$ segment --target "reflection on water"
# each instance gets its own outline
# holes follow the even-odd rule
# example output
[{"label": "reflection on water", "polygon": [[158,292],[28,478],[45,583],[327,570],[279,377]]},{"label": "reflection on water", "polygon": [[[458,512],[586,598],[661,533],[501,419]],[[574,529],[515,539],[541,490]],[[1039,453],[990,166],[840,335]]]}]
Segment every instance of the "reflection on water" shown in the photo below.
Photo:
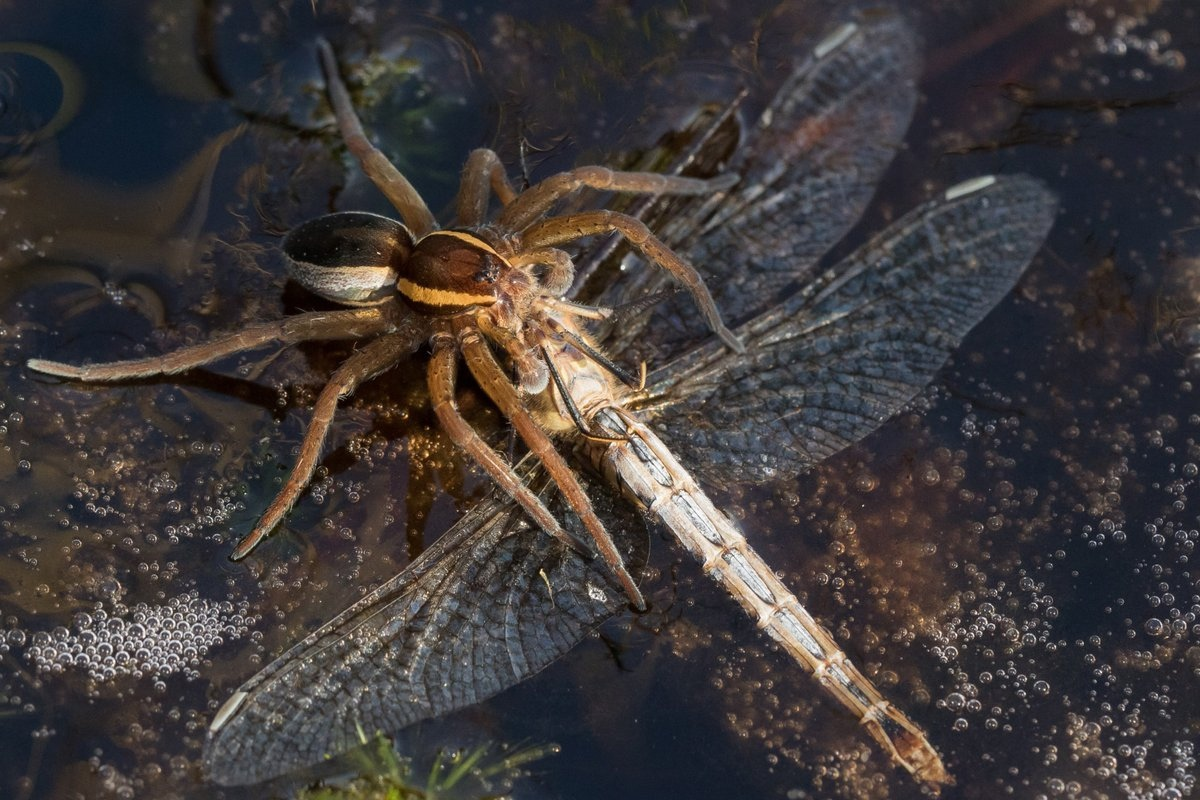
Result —
[{"label": "reflection on water", "polygon": [[[516,4],[503,13],[442,3],[435,19],[365,3],[206,12],[131,1],[67,16],[53,2],[5,10],[5,36],[48,46],[87,75],[78,112],[51,140],[30,136],[0,178],[0,602],[4,615],[0,680],[3,793],[13,796],[209,796],[195,765],[209,716],[230,691],[296,638],[396,571],[483,489],[433,431],[419,363],[385,376],[349,405],[315,487],[253,564],[231,565],[225,555],[269,500],[290,463],[320,378],[346,354],[339,345],[261,355],[175,380],[91,388],[40,379],[21,369],[25,358],[98,359],[160,351],[251,320],[315,306],[284,284],[276,248],[281,230],[332,208],[386,209],[346,172],[321,110],[310,41],[318,30],[336,39],[350,63],[383,51],[362,98],[371,127],[437,208],[449,200],[461,159],[472,146],[495,145],[514,168],[542,174],[644,145],[668,124],[641,101],[668,86],[752,83],[788,56],[786,44],[825,27],[835,4],[713,4],[688,17],[673,2],[592,10],[592,4]],[[926,39],[926,100],[863,232],[964,176],[991,171],[1035,173],[1056,188],[1064,208],[1046,251],[916,407],[866,442],[776,490],[726,497],[759,547],[890,696],[925,724],[959,781],[951,797],[1186,797],[1195,793],[1200,594],[1190,563],[1196,543],[1200,434],[1192,370],[1198,206],[1195,11],[1183,3],[1111,2],[946,3],[913,20]],[[535,795],[906,797],[920,794],[678,553],[656,538],[649,614],[617,620],[543,675],[484,706],[403,736],[406,747],[430,753],[445,741],[557,741],[563,748],[521,786]],[[53,82],[45,68],[1,51],[4,136],[38,131],[54,114],[22,93]],[[488,420],[486,404],[463,396],[471,419]]]}]

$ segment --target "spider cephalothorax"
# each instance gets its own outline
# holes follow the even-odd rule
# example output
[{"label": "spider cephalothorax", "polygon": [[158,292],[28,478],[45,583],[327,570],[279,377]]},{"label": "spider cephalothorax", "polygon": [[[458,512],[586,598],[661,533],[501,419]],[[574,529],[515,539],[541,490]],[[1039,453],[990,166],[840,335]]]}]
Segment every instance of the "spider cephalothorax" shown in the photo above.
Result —
[{"label": "spider cephalothorax", "polygon": [[529,283],[523,280],[516,286],[511,285],[515,276],[521,276],[491,244],[474,232],[451,230],[441,230],[430,233],[421,239],[406,263],[396,285],[397,290],[411,308],[421,313],[433,316],[456,315],[477,306],[489,306],[501,300],[511,304],[513,291],[528,291]]},{"label": "spider cephalothorax", "polygon": [[[350,309],[296,315],[279,321],[252,325],[238,332],[162,356],[81,367],[38,359],[29,361],[31,369],[84,381],[107,381],[176,373],[255,347],[320,339],[358,340],[364,344],[336,370],[314,404],[313,416],[289,479],[256,526],[235,548],[234,559],[245,556],[278,525],[310,480],[339,400],[352,394],[357,386],[406,358],[425,340],[433,347],[427,378],[433,407],[445,431],[515,499],[545,531],[573,547],[580,547],[509,465],[460,415],[454,398],[459,357],[547,469],[634,605],[642,606],[641,595],[577,479],[530,408],[529,396],[558,391],[560,396],[542,399],[543,407],[567,408],[580,427],[582,419],[554,369],[554,354],[569,351],[597,361],[623,380],[628,378],[595,348],[581,329],[582,321],[604,318],[609,310],[576,305],[562,299],[575,278],[571,257],[559,246],[593,235],[618,233],[649,260],[670,272],[688,290],[711,328],[732,348],[742,347],[720,320],[715,304],[696,271],[655,237],[639,219],[601,209],[552,217],[556,202],[581,189],[652,194],[709,194],[730,188],[736,175],[707,180],[583,167],[552,176],[519,193],[512,187],[495,152],[476,149],[465,164],[452,227],[442,230],[413,186],[367,139],[339,76],[333,51],[323,40],[318,46],[329,93],[343,139],[368,176],[399,211],[402,221],[364,212],[341,212],[314,219],[294,229],[282,243],[292,277],[309,290]],[[503,207],[489,220],[489,207],[493,194]]]}]

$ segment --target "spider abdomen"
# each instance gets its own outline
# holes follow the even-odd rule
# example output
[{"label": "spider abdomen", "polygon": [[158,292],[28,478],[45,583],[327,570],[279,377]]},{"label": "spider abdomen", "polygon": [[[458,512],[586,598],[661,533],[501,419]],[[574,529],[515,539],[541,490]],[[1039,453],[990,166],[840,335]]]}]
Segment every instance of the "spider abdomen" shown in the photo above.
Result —
[{"label": "spider abdomen", "polygon": [[287,257],[289,275],[308,290],[322,297],[345,305],[360,306],[374,305],[390,300],[402,266],[413,250],[413,237],[405,226],[393,219],[365,212],[353,211],[329,214],[309,221],[292,230],[283,241],[282,249]]},{"label": "spider abdomen", "polygon": [[421,239],[404,265],[396,285],[400,294],[415,311],[432,316],[443,316],[457,314],[471,307],[491,305],[497,301],[497,282],[503,270],[509,266],[504,258],[489,244],[477,235],[465,231],[441,230],[430,233]]}]

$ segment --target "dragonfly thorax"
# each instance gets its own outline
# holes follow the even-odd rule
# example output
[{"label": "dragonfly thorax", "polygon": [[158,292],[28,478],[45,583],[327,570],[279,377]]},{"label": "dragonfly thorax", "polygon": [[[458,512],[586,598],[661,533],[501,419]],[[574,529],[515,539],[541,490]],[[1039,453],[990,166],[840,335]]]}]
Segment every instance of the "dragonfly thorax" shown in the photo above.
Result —
[{"label": "dragonfly thorax", "polygon": [[556,316],[554,328],[571,331],[573,337],[558,336],[547,340],[544,352],[558,374],[558,382],[546,388],[546,401],[540,411],[539,420],[550,431],[566,431],[577,427],[570,408],[572,404],[584,421],[591,420],[600,409],[623,404],[628,393],[624,385],[592,357],[571,340],[584,341],[591,345],[590,337],[576,326],[574,320],[564,316]]}]

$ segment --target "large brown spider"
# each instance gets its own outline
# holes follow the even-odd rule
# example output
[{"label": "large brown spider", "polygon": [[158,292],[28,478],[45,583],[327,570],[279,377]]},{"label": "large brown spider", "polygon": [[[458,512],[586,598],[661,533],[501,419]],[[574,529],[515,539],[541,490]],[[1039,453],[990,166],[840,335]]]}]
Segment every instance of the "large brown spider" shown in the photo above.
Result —
[{"label": "large brown spider", "polygon": [[[584,237],[615,232],[685,285],[711,328],[733,349],[742,346],[721,321],[716,306],[697,272],[631,216],[603,209],[548,217],[556,202],[583,188],[629,193],[693,195],[726,190],[737,180],[732,175],[706,180],[584,166],[558,174],[517,193],[493,150],[477,149],[468,156],[457,197],[454,225],[443,230],[412,185],[368,140],[338,73],[334,50],[323,39],[317,45],[330,99],[343,140],[370,179],[397,209],[404,223],[365,212],[332,213],[300,225],[283,240],[291,276],[314,294],[353,308],[299,314],[278,321],[249,325],[241,331],[161,356],[82,366],[31,358],[27,365],[33,370],[80,381],[99,382],[174,374],[274,342],[285,346],[312,340],[364,340],[364,344],[335,371],[318,397],[295,464],[287,480],[254,529],[236,546],[231,558],[242,559],[280,523],[312,477],[339,400],[352,394],[360,384],[397,364],[427,339],[433,348],[427,379],[433,408],[444,430],[547,532],[571,546],[578,547],[539,498],[515,474],[512,467],[461,417],[454,396],[459,352],[474,377],[549,472],[635,607],[644,607],[642,597],[580,483],[526,404],[529,397],[555,391],[548,378],[555,373],[545,343],[569,339],[580,351],[612,371],[617,369],[584,337],[555,323],[554,316],[603,319],[610,310],[578,305],[562,299],[575,277],[572,261],[558,246]],[[503,206],[488,222],[491,192]],[[515,383],[496,357],[497,349],[513,368]]]}]

